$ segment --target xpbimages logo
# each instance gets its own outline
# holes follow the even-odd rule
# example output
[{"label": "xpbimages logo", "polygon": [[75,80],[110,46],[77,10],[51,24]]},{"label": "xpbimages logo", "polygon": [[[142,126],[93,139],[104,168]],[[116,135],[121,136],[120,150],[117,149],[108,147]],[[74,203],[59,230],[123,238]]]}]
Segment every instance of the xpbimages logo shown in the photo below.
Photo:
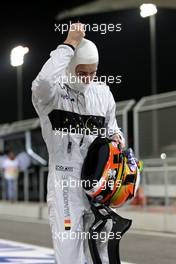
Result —
[{"label": "xpbimages logo", "polygon": [[[103,23],[99,24],[95,23],[90,24],[88,23],[86,24],[80,24],[80,29],[83,29],[87,32],[96,32],[102,34],[100,35],[104,35],[110,32],[120,32],[122,29],[122,24],[120,23],[116,24],[110,23],[111,24]],[[76,28],[74,27],[79,27],[79,25],[75,26],[75,24],[71,24],[74,22],[70,21],[68,22],[70,23],[58,24],[54,24],[55,28],[54,27],[55,32],[57,32],[63,34],[66,32],[71,31],[75,31]]]},{"label": "xpbimages logo", "polygon": [[58,85],[68,83],[72,84],[79,83],[77,84],[90,83],[92,80],[92,82],[102,84],[107,84],[105,85],[112,84],[121,84],[122,82],[122,75],[99,75],[101,76],[94,75],[91,81],[91,77],[92,76],[82,76],[78,75],[76,76],[69,73],[70,74],[58,76],[56,83],[60,84]]},{"label": "xpbimages logo", "polygon": [[[118,179],[116,179],[116,171],[112,169],[109,169],[108,173],[109,177],[109,180],[103,179],[99,180],[99,181],[95,179],[90,181],[91,180],[84,180],[76,179],[72,178],[72,174],[69,175],[69,174],[62,176],[62,179],[55,179],[55,188],[59,190],[60,189],[64,190],[70,188],[68,189],[81,188],[79,187],[84,188],[91,190],[91,192],[95,192],[97,188],[97,187],[101,186],[101,189],[102,191],[107,189],[108,187],[110,190],[114,190],[114,188],[120,188],[122,185],[122,180]],[[102,200],[102,197],[98,196],[97,195],[97,200]],[[63,170],[61,171],[68,172],[72,172],[72,169],[71,171]],[[57,168],[56,171],[58,171]]]},{"label": "xpbimages logo", "polygon": [[122,236],[121,233],[122,232],[111,232],[113,231],[105,232],[106,231],[99,232],[94,231],[91,235],[90,232],[78,231],[72,231],[68,232],[66,231],[64,232],[56,232],[53,234],[55,239],[58,239],[63,242],[65,240],[88,240],[92,239],[95,240],[99,240],[100,243],[104,243],[108,241],[109,240],[120,240]]}]

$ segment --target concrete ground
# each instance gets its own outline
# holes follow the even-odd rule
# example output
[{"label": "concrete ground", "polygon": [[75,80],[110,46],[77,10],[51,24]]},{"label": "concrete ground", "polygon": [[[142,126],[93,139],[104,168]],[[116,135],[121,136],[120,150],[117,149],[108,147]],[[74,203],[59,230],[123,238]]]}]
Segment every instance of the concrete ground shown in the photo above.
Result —
[{"label": "concrete ground", "polygon": [[[121,259],[127,262],[139,264],[176,264],[176,235],[163,233],[135,231],[131,231],[126,233],[122,239],[120,247],[121,249]],[[24,219],[7,219],[0,217],[0,238],[5,239],[28,243],[46,247],[52,247],[52,243],[50,231],[49,226],[45,221],[41,221],[37,220],[33,222],[29,222],[28,220],[24,221]]]}]

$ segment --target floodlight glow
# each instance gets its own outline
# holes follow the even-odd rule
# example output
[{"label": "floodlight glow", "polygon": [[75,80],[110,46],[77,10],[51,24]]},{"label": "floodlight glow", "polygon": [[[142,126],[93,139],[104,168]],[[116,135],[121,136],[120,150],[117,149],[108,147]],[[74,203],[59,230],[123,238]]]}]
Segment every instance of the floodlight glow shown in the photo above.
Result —
[{"label": "floodlight glow", "polygon": [[11,65],[16,67],[22,65],[24,61],[24,55],[29,52],[29,48],[21,46],[18,46],[12,49],[10,58],[11,60]]},{"label": "floodlight glow", "polygon": [[156,5],[152,4],[142,4],[140,7],[140,13],[141,17],[145,18],[146,17],[154,15],[157,13],[157,9]]},{"label": "floodlight glow", "polygon": [[161,157],[162,160],[165,160],[167,156],[166,157],[166,153],[161,153],[160,157]]}]

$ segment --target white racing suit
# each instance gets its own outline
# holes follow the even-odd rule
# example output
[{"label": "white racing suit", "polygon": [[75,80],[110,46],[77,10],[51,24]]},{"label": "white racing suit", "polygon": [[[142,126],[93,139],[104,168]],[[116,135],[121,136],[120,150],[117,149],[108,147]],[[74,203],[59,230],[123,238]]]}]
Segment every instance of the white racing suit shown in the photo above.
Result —
[{"label": "white racing suit", "polygon": [[[65,75],[65,70],[74,54],[74,50],[68,46],[63,44],[58,46],[56,50],[52,51],[50,58],[45,64],[40,72],[32,84],[32,101],[40,119],[43,137],[46,143],[49,155],[49,169],[47,187],[47,201],[49,216],[49,221],[52,233],[53,244],[55,252],[56,264],[92,264],[87,243],[88,234],[86,230],[89,228],[93,220],[93,216],[90,210],[90,206],[87,198],[82,188],[80,180],[81,168],[89,146],[97,136],[97,129],[106,128],[106,131],[113,130],[114,133],[121,133],[115,118],[115,102],[109,87],[102,83],[92,82],[88,89],[82,93],[70,88],[67,84],[60,83],[60,76]],[[106,246],[105,237],[98,247],[103,264],[109,264]],[[94,129],[94,134],[73,132],[65,133],[67,131],[61,129],[71,127],[76,128],[89,128],[90,132]],[[110,229],[107,224],[104,228]]]}]

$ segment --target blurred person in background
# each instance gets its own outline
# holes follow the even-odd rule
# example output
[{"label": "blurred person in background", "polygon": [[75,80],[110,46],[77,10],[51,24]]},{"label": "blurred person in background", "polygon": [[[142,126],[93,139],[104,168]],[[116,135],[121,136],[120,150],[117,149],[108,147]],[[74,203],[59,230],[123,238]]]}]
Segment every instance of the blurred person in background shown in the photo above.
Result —
[{"label": "blurred person in background", "polygon": [[2,165],[3,169],[3,174],[5,181],[6,199],[12,201],[12,202],[16,200],[17,198],[17,181],[19,174],[19,163],[12,150],[8,150],[7,152],[7,156],[3,161]]},{"label": "blurred person in background", "polygon": [[2,200],[3,196],[3,164],[6,157],[6,155],[3,150],[0,150],[0,197]]},{"label": "blurred person in background", "polygon": [[0,150],[0,172],[3,168],[3,166],[4,160],[5,160],[7,156],[4,152]]},{"label": "blurred person in background", "polygon": [[32,163],[31,156],[30,158],[29,154],[24,151],[20,152],[16,157],[17,161],[18,159],[19,166],[19,170],[24,173],[24,172],[28,170],[28,169],[31,165]]}]

